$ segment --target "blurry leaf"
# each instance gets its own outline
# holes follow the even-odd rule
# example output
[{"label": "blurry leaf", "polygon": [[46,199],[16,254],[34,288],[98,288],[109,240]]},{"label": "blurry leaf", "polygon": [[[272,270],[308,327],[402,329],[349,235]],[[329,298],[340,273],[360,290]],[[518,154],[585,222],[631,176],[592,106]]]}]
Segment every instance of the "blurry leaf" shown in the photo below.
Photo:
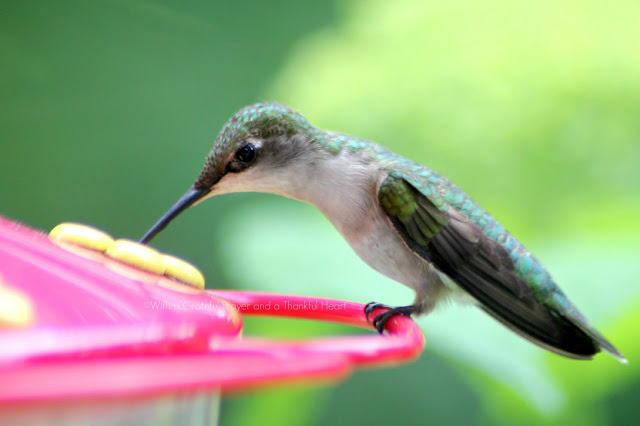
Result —
[{"label": "blurry leaf", "polygon": [[457,371],[445,360],[433,353],[427,352],[413,363],[390,367],[358,370],[344,383],[332,390],[327,402],[327,408],[315,424],[344,426],[361,425],[443,425],[484,424],[480,421],[482,416],[481,398],[468,384],[464,371]]},{"label": "blurry leaf", "polygon": [[[283,200],[283,202],[250,206],[224,218],[224,228],[230,230],[219,243],[225,247],[224,257],[221,261],[230,277],[244,284],[244,289],[319,296],[365,302],[374,300],[395,305],[407,303],[413,296],[411,291],[373,271],[356,256],[340,236],[319,213],[302,204]],[[449,306],[418,320],[427,335],[427,351],[434,351],[453,361],[485,376],[490,376],[501,384],[493,386],[508,396],[515,390],[537,411],[550,416],[562,412],[574,395],[557,380],[546,362],[548,357],[559,359],[515,335],[477,309],[471,307]],[[565,289],[590,308],[584,312],[598,317],[600,325],[617,315],[615,307],[625,300],[625,310],[636,309],[640,304],[640,293],[631,274],[637,271],[632,256],[620,257],[626,247],[612,242],[608,244],[621,250],[601,251],[596,239],[589,245],[582,241],[561,241],[554,245],[546,243],[552,256],[541,250],[543,258],[555,258],[554,263],[568,266],[560,269]],[[597,371],[601,365],[612,364],[612,368],[626,368],[604,355],[599,355],[593,363],[557,360],[568,365]],[[600,297],[611,292],[611,287],[602,286],[600,278],[611,274],[617,280],[615,297]],[[604,371],[601,378],[608,388],[621,385]],[[618,339],[610,338],[623,348],[630,338],[622,336]],[[596,258],[599,269],[590,274],[586,273]],[[488,398],[501,399],[496,395]]]},{"label": "blurry leaf", "polygon": [[558,382],[565,390],[575,404],[581,406],[588,405],[612,391],[612,386],[621,387],[640,382],[640,336],[638,332],[638,324],[640,324],[640,312],[637,303],[631,311],[627,310],[625,315],[619,315],[620,319],[606,328],[606,336],[619,344],[619,348],[629,361],[629,365],[624,365],[608,357],[597,357],[592,363],[572,363],[562,359],[550,358],[549,363]]},{"label": "blurry leaf", "polygon": [[[342,2],[344,18],[339,28],[320,31],[299,44],[273,87],[273,97],[298,109],[316,126],[371,139],[447,175],[491,212],[540,258],[582,312],[627,355],[632,357],[638,344],[635,313],[640,305],[639,245],[640,229],[640,121],[640,59],[636,53],[640,30],[634,19],[640,14],[640,3],[630,0],[605,5],[594,0],[524,3],[495,0],[443,2],[397,1]],[[606,423],[605,413],[592,402],[638,381],[637,371],[600,354],[593,363],[570,361],[550,355],[510,333],[475,309],[450,307],[419,320],[427,334],[427,350],[439,351],[473,373],[469,374],[495,420],[532,422],[531,410],[561,423],[594,424]],[[304,236],[281,227],[277,234],[297,243],[292,252],[305,258],[304,289],[355,297],[403,304],[411,296],[400,287],[355,266],[356,257],[314,222],[308,221]],[[279,281],[265,283],[273,289],[292,291],[297,286],[273,270]],[[326,286],[307,285],[322,279],[328,280]],[[325,269],[314,269],[310,256]],[[336,270],[334,279],[325,275]]]},{"label": "blurry leaf", "polygon": [[628,230],[640,230],[640,221],[629,219],[640,215],[640,120],[640,57],[636,54],[640,28],[632,17],[640,16],[640,2],[623,0],[605,6],[596,0],[540,2],[511,2],[498,0],[439,2],[412,0],[351,2],[338,29],[320,31],[298,45],[272,89],[273,97],[300,110],[314,125],[377,141],[447,175],[518,235],[530,236],[542,231],[562,232],[573,220],[572,209],[579,216],[595,207],[608,213],[599,215],[597,227],[613,227]]},{"label": "blurry leaf", "polygon": [[297,384],[290,385],[273,388],[267,392],[257,391],[248,395],[226,397],[223,403],[222,415],[219,423],[224,426],[242,426],[260,424],[286,426],[307,425],[314,421],[322,410],[330,390],[316,385],[312,386]]}]

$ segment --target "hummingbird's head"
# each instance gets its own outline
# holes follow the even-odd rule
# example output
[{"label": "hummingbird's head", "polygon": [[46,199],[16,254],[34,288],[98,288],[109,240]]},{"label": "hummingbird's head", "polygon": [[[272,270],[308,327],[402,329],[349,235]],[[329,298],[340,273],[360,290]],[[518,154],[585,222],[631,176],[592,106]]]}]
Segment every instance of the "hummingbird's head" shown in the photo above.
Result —
[{"label": "hummingbird's head", "polygon": [[321,150],[314,142],[313,134],[315,130],[302,115],[283,105],[273,102],[265,102],[243,108],[230,118],[218,135],[202,169],[194,184],[162,218],[146,233],[141,242],[146,243],[165,227],[179,214],[189,207],[210,196],[234,192],[266,192],[295,197],[296,187],[301,185],[297,177]]},{"label": "hummingbird's head", "polygon": [[206,190],[213,193],[209,195],[233,192],[261,191],[271,189],[265,186],[264,179],[271,180],[268,176],[277,175],[282,170],[296,164],[314,149],[311,135],[313,128],[303,116],[286,106],[273,102],[265,102],[246,107],[237,112],[225,125],[217,137],[199,176],[194,184],[194,188]]}]

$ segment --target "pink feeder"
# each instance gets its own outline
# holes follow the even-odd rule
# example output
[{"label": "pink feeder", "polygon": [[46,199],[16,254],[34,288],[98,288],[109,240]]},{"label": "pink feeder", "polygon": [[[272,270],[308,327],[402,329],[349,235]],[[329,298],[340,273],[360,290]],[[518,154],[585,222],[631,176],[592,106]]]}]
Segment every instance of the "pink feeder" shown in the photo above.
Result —
[{"label": "pink feeder", "polygon": [[151,422],[173,416],[201,423],[216,419],[220,393],[297,380],[316,381],[341,379],[358,366],[397,363],[414,359],[423,348],[424,338],[419,328],[408,317],[398,316],[387,322],[387,336],[375,334],[290,341],[241,337],[242,315],[266,315],[336,322],[372,329],[365,321],[362,304],[310,297],[234,291],[203,291],[171,279],[141,271],[108,258],[101,253],[80,249],[75,253],[54,244],[45,234],[0,217],[0,391],[0,417],[4,423],[63,423],[101,418],[119,422]]}]

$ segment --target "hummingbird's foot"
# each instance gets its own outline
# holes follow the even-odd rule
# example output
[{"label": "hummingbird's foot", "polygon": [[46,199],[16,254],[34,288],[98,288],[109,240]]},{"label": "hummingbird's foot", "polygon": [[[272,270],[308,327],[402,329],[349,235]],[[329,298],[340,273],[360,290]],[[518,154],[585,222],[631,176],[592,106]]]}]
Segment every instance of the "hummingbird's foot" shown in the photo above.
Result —
[{"label": "hummingbird's foot", "polygon": [[391,310],[392,308],[393,307],[387,305],[375,302],[370,302],[366,305],[365,306],[364,311],[366,319],[368,323],[372,323],[371,322],[369,317],[372,311],[379,308]]},{"label": "hummingbird's foot", "polygon": [[418,307],[414,305],[402,306],[393,308],[387,305],[374,302],[370,302],[365,306],[364,311],[367,322],[370,322],[369,316],[373,310],[380,308],[389,310],[376,316],[373,320],[372,324],[380,334],[383,334],[384,328],[388,320],[395,315],[401,314],[410,317],[414,313],[418,311]]}]

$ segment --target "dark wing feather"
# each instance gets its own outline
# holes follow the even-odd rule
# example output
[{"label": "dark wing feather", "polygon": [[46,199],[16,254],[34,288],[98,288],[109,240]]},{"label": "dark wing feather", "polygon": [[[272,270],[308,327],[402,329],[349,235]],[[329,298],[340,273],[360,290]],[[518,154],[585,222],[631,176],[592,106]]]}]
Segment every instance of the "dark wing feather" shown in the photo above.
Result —
[{"label": "dark wing feather", "polygon": [[445,274],[478,301],[483,309],[502,323],[540,346],[563,355],[575,358],[589,358],[600,350],[592,339],[576,326],[536,300],[528,284],[516,274],[514,264],[506,249],[483,233],[481,229],[461,213],[450,207],[445,211],[438,209],[431,200],[404,179],[388,176],[382,185],[379,194],[380,205],[408,246],[415,252]]}]

